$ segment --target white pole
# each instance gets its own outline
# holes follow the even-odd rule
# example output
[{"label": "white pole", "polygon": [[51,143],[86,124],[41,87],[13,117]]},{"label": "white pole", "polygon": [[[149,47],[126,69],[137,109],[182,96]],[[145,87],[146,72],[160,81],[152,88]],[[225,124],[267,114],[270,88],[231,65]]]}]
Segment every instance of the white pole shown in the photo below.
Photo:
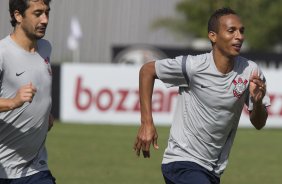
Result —
[{"label": "white pole", "polygon": [[75,63],[79,63],[80,61],[80,46],[79,41],[82,36],[82,32],[79,21],[78,20],[76,17],[72,17],[70,27],[70,33],[67,41],[67,45],[70,50],[72,50],[72,62]]}]

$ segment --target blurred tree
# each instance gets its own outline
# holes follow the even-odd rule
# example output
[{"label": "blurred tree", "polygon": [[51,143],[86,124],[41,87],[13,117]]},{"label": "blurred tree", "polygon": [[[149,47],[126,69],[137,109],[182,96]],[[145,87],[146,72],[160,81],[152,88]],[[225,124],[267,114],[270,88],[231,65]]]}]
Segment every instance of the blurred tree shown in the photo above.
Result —
[{"label": "blurred tree", "polygon": [[182,0],[177,4],[176,9],[182,16],[179,18],[175,18],[169,17],[160,19],[153,23],[153,27],[156,28],[164,27],[178,34],[186,36],[192,36],[198,38],[207,38],[207,23],[210,16],[216,9],[223,7],[229,7],[235,10],[240,16],[246,28],[245,37],[250,49],[257,50],[265,50],[270,51],[276,45],[282,43],[282,34],[279,32],[282,31],[282,13],[281,9],[282,5],[282,0],[243,0],[232,0],[234,1],[226,0]]}]

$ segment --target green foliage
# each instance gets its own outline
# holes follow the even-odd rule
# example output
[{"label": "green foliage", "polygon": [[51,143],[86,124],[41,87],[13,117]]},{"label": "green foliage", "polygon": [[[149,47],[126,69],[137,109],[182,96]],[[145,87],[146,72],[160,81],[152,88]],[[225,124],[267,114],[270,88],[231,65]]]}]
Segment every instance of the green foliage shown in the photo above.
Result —
[{"label": "green foliage", "polygon": [[156,21],[153,25],[155,28],[164,27],[176,33],[186,36],[191,35],[197,38],[207,38],[207,23],[210,16],[216,9],[223,7],[229,7],[235,10],[240,16],[246,28],[245,36],[251,50],[271,50],[275,44],[282,44],[282,34],[280,33],[282,29],[282,21],[279,19],[282,18],[282,13],[281,9],[282,5],[282,0],[235,0],[231,1],[229,0],[182,0],[176,5],[176,10],[182,16],[173,18],[174,17],[163,18]]},{"label": "green foliage", "polygon": [[[56,178],[58,184],[110,184],[114,183],[121,184],[163,184],[164,181],[160,170],[163,152],[166,146],[169,131],[169,127],[157,127],[159,136],[158,143],[161,149],[157,150],[151,150],[151,159],[138,158],[134,153],[132,147],[138,128],[137,126],[90,125],[54,123],[56,124],[49,133],[47,140],[47,145],[49,161],[49,167]],[[282,134],[280,129],[275,130],[267,129],[259,131],[252,129],[239,129],[231,152],[229,165],[221,180],[223,184],[281,184],[282,149],[281,144]]]}]

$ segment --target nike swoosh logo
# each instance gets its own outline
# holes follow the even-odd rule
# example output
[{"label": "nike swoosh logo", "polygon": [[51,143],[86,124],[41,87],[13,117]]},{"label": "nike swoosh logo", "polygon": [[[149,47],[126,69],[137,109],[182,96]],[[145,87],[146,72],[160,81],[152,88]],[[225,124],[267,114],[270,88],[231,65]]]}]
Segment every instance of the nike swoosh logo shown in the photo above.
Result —
[{"label": "nike swoosh logo", "polygon": [[213,86],[204,85],[200,85],[201,88],[208,88]]},{"label": "nike swoosh logo", "polygon": [[21,75],[26,71],[20,73],[16,73],[16,76],[20,76]]}]

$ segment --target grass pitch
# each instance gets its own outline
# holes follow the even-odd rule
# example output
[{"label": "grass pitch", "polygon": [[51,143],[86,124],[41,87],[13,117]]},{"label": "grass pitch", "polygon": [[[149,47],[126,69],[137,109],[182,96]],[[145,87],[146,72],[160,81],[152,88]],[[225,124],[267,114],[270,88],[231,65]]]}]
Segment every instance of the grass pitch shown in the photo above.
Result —
[{"label": "grass pitch", "polygon": [[[135,154],[132,149],[134,141],[138,128],[137,126],[92,125],[85,125],[56,123],[52,130],[49,133],[47,141],[47,147],[49,155],[49,166],[53,174],[56,178],[58,184],[110,184],[114,183],[123,184],[164,184],[160,168],[163,152],[166,146],[169,131],[169,127],[157,127],[159,137],[158,142],[160,149],[155,151],[151,149],[151,159],[138,158]],[[282,184],[282,178],[281,173],[282,169],[282,148],[281,144],[282,136],[282,129],[267,129],[259,131],[252,129],[239,129],[231,153],[227,169],[221,179],[221,184]]]}]

